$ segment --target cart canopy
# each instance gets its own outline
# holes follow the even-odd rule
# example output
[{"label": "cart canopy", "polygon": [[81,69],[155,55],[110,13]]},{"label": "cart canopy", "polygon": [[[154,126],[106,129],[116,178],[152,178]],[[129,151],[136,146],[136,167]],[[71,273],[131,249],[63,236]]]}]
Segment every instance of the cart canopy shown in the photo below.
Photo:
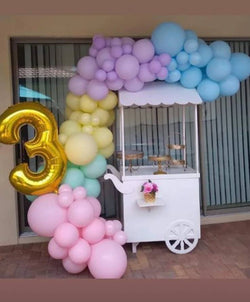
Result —
[{"label": "cart canopy", "polygon": [[185,88],[179,84],[174,83],[172,84],[161,81],[156,82],[146,83],[142,90],[136,92],[132,92],[122,89],[118,92],[119,98],[119,106],[169,106],[175,104],[183,105],[190,104],[201,104],[202,100],[199,95],[196,89],[191,89]]}]

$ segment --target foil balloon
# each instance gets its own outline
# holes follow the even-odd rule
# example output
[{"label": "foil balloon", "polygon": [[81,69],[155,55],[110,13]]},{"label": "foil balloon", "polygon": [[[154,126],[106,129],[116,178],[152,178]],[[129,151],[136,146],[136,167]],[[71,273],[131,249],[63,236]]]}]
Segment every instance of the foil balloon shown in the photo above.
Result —
[{"label": "foil balloon", "polygon": [[30,157],[41,156],[45,162],[45,168],[39,173],[32,172],[29,168],[27,163],[22,163],[15,167],[10,173],[9,178],[11,183],[15,188],[18,191],[24,194],[35,195],[40,195],[56,191],[66,171],[67,159],[62,146],[60,144],[58,138],[58,133],[56,121],[52,113],[45,107],[38,103],[28,102],[24,102],[10,107],[0,116],[0,142],[6,144],[15,144],[20,141],[19,128],[25,124],[30,124],[35,128],[36,132],[34,138],[24,144],[28,156]]}]

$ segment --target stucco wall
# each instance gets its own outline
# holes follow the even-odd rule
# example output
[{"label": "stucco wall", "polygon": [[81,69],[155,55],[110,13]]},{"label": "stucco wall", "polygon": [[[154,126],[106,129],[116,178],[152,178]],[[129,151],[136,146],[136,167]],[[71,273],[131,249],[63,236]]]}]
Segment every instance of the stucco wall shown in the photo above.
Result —
[{"label": "stucco wall", "polygon": [[[96,16],[72,15],[58,16],[41,16],[30,16],[8,16],[0,17],[0,113],[13,103],[12,94],[10,44],[10,37],[80,37],[82,38],[91,37],[96,34],[101,34],[109,36],[149,36],[155,27],[162,22],[170,21],[174,21],[180,24],[186,29],[192,29],[197,33],[199,37],[246,37],[250,38],[250,16],[221,16],[217,15],[209,16],[187,15],[189,16],[154,16],[116,15],[106,16],[102,15]],[[10,184],[8,178],[9,173],[14,165],[14,147],[0,144],[0,151],[0,245],[15,244],[21,242],[25,242],[25,238],[20,240],[18,233],[18,227],[17,204],[15,191]],[[32,238],[29,241],[41,240],[38,238]]]}]

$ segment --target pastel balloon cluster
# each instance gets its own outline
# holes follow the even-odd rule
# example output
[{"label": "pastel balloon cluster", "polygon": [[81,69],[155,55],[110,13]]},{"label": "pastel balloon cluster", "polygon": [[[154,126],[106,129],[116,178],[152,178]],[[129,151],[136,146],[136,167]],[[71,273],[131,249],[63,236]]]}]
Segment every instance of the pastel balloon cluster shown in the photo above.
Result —
[{"label": "pastel balloon cluster", "polygon": [[116,94],[110,90],[106,97],[99,101],[95,101],[86,94],[79,96],[69,93],[68,94],[66,100],[66,118],[69,118],[61,124],[59,130],[59,139],[63,146],[68,160],[74,164],[80,166],[89,164],[96,158],[97,154],[101,154],[106,158],[110,157],[114,151],[113,135],[111,131],[108,127],[110,127],[114,121],[115,117],[114,108],[116,107],[118,100]]},{"label": "pastel balloon cluster", "polygon": [[122,229],[121,221],[115,220],[106,220],[100,216],[101,212],[101,206],[99,202],[96,198],[88,196],[85,188],[80,186],[73,189],[68,184],[64,184],[59,187],[58,194],[51,193],[39,196],[31,205],[28,212],[28,221],[31,228],[37,235],[48,237],[52,237],[48,245],[48,251],[51,257],[55,259],[61,259],[65,270],[73,274],[79,273],[88,267],[90,272],[94,278],[121,278],[126,269],[127,263],[127,257],[122,245],[126,244],[126,236]]},{"label": "pastel balloon cluster", "polygon": [[204,40],[198,38],[195,32],[189,30],[185,30],[178,24],[171,22],[167,22],[159,25],[153,32],[151,36],[151,40],[158,55],[167,53],[171,55],[171,61],[168,67],[168,75],[165,80],[170,83],[180,82],[183,87],[188,88],[196,88],[201,97],[205,101],[212,101],[221,96],[230,96],[234,94],[238,91],[241,81],[249,77],[250,73],[250,57],[243,53],[232,53],[229,44],[223,41],[217,41],[213,42],[208,46]]},{"label": "pastel balloon cluster", "polygon": [[76,95],[81,95],[86,94],[95,100],[100,100],[106,97],[109,90],[117,91],[123,88],[129,91],[137,91],[141,90],[145,82],[151,82],[157,79],[164,80],[168,74],[167,66],[172,58],[166,53],[159,55],[155,55],[155,49],[150,39],[141,39],[136,41],[129,37],[117,38],[107,38],[100,36],[94,36],[92,45],[89,50],[89,55],[80,59],[77,64],[77,74],[70,79],[68,86],[70,92]]}]

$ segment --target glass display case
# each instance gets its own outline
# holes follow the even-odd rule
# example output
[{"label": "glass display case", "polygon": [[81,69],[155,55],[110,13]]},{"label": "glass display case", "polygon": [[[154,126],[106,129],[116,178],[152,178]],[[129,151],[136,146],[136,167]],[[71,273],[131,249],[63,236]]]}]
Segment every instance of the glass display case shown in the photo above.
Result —
[{"label": "glass display case", "polygon": [[[119,114],[117,120],[117,129],[118,149],[116,153],[118,164],[118,170],[109,165],[110,173],[105,174],[104,179],[111,179],[115,186],[122,194],[122,209],[124,230],[128,238],[128,242],[132,243],[133,252],[136,252],[136,247],[139,242],[156,241],[165,241],[168,248],[174,253],[183,254],[192,250],[196,245],[200,236],[199,175],[197,107],[202,101],[195,89],[187,89],[177,84],[170,84],[163,82],[154,82],[147,85],[139,92],[119,91]],[[148,199],[148,193],[152,193],[152,198]]]}]

